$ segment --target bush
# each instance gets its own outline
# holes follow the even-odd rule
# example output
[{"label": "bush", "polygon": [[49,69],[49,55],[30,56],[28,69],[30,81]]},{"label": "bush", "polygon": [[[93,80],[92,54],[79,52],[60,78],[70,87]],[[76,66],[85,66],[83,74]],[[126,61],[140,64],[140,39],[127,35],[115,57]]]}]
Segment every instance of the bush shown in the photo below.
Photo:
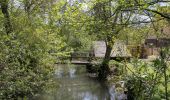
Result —
[{"label": "bush", "polygon": [[0,99],[9,99],[13,98],[14,99],[20,97],[22,98],[27,97],[31,97],[37,93],[41,91],[43,91],[44,87],[48,84],[52,75],[53,66],[54,62],[53,61],[54,56],[53,58],[48,52],[49,50],[48,46],[49,44],[45,43],[48,41],[43,41],[44,37],[35,35],[34,38],[32,35],[34,34],[28,33],[31,34],[30,37],[25,34],[27,33],[17,33],[21,35],[16,35],[16,33],[15,32],[16,37],[12,36],[7,36],[1,33],[0,42],[0,46],[1,44],[0,51]]},{"label": "bush", "polygon": [[[158,100],[159,98],[164,99],[165,99],[165,89],[164,85],[162,85],[165,81],[164,82],[163,70],[162,63],[160,59],[157,59],[152,62],[144,62],[137,60],[132,61],[127,68],[128,73],[126,73],[123,75],[122,75],[124,80],[126,81],[126,87],[128,90],[128,97],[135,100]],[[169,74],[168,69],[167,70],[167,74]]]}]

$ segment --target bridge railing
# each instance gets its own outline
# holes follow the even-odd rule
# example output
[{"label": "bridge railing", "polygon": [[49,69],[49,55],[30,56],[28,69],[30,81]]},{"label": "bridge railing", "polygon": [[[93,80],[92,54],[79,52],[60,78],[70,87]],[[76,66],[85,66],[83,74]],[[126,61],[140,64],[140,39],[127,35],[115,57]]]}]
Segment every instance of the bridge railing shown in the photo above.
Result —
[{"label": "bridge railing", "polygon": [[71,53],[71,59],[69,60],[74,61],[88,61],[88,60],[90,56],[89,57],[89,52],[73,52],[75,53]]},{"label": "bridge railing", "polygon": [[75,53],[71,53],[71,57],[75,57],[78,58],[80,57],[81,58],[85,58],[83,57],[88,58],[89,56],[89,52],[73,52]]}]

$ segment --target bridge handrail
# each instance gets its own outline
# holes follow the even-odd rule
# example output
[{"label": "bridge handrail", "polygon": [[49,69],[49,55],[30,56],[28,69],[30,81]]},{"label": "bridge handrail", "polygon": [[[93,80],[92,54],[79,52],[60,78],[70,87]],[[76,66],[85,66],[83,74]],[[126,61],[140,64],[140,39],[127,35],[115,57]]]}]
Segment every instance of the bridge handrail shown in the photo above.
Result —
[{"label": "bridge handrail", "polygon": [[84,58],[89,57],[89,52],[73,52],[75,53],[71,53],[71,57],[74,58],[72,57],[79,58]]}]

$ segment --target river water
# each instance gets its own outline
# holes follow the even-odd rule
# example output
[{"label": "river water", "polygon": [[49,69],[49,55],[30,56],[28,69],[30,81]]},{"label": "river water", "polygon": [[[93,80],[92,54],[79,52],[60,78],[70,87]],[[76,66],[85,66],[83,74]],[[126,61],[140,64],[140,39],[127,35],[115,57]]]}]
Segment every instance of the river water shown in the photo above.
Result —
[{"label": "river water", "polygon": [[55,77],[56,83],[59,83],[59,87],[55,89],[50,93],[48,94],[44,94],[37,98],[36,100],[115,100],[114,89],[114,87],[113,87],[109,89],[104,84],[100,82],[95,78],[90,78],[86,70],[86,66],[78,65],[56,65],[55,68],[56,68],[55,73]]}]

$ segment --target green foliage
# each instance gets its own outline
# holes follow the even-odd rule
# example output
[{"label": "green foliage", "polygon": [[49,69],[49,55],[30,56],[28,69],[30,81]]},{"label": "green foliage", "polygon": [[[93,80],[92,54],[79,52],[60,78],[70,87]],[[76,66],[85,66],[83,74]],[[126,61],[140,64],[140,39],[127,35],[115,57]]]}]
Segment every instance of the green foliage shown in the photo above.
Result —
[{"label": "green foliage", "polygon": [[[90,16],[86,15],[88,14],[82,11],[82,4],[76,4],[73,6],[69,5],[66,1],[64,5],[63,7],[62,5],[61,9],[58,9],[58,11],[57,15],[59,15],[59,17],[57,18],[53,18],[59,23],[58,26],[59,31],[59,35],[63,37],[63,39],[66,43],[67,44],[67,48],[72,48],[72,50],[77,51],[86,51],[90,49],[92,42],[94,36],[90,36],[88,31],[87,30],[86,26],[87,26],[89,22]],[[56,12],[56,8],[54,8],[52,14],[55,14]],[[62,3],[64,3],[63,1]]]},{"label": "green foliage", "polygon": [[[51,23],[48,18],[44,18],[44,14],[38,10],[43,10],[41,9],[35,8],[31,13],[25,12],[23,9],[14,7],[10,10],[10,15],[13,31],[8,35],[6,34],[5,29],[3,23],[0,23],[1,28],[0,29],[0,65],[0,99],[16,99],[20,97],[23,98],[30,98],[36,94],[45,91],[53,82],[52,78],[54,70],[54,64],[56,60],[60,60],[59,57],[68,56],[69,52],[70,52],[70,48],[64,49],[68,45],[64,41],[62,36],[59,35],[59,27],[56,27],[55,22]],[[0,12],[0,21],[3,22],[4,18]],[[33,2],[33,5],[41,6],[41,4],[37,4],[40,2]],[[21,4],[20,5],[24,6],[20,0]],[[46,5],[48,7],[52,7],[47,5]],[[46,7],[43,9],[48,9]],[[49,14],[48,11],[45,12]]]},{"label": "green foliage", "polygon": [[[41,37],[36,37],[20,36],[22,37],[17,36],[17,38],[13,39],[13,38],[8,36],[8,37],[5,36],[1,33],[1,36],[4,36],[4,37],[0,39],[2,47],[0,52],[1,56],[0,57],[1,69],[0,71],[1,75],[0,77],[1,81],[1,85],[0,98],[17,98],[17,96],[21,96],[22,97],[27,96],[31,96],[38,92],[38,91],[42,90],[46,83],[47,82],[48,82],[51,77],[51,72],[53,68],[52,58],[48,53],[47,49],[43,47],[45,46],[46,48],[45,42],[39,40],[43,38]],[[25,36],[25,33],[21,34]]]},{"label": "green foliage", "polygon": [[[149,100],[153,100],[161,98],[161,99],[165,99],[165,88],[164,90],[165,82],[163,72],[164,71],[163,68],[162,63],[160,59],[158,59],[153,62],[145,62],[137,60],[132,61],[130,65],[129,63],[127,67],[126,65],[127,73],[123,74],[123,79],[126,80],[126,86],[131,96],[136,100],[144,100],[148,99]],[[167,76],[168,76],[170,72],[168,67],[167,72]],[[169,89],[168,90],[169,92]]]},{"label": "green foliage", "polygon": [[[151,17],[150,20],[158,19],[159,17],[163,17],[168,19],[168,16],[159,12],[159,11],[163,11],[163,13],[168,13],[169,7],[162,7],[158,6],[158,2],[150,0],[144,0],[146,1],[139,0],[138,2],[133,0],[116,0],[118,1],[110,0],[92,0],[85,4],[76,2],[72,5],[67,2],[69,0],[4,0],[0,2],[1,9],[0,18],[0,80],[0,99],[8,99],[22,97],[20,98],[30,97],[34,95],[45,88],[47,84],[52,81],[51,78],[53,74],[53,68],[54,62],[59,61],[64,58],[69,58],[71,52],[76,51],[86,51],[91,47],[92,41],[98,39],[105,40],[107,44],[107,48],[111,49],[109,54],[107,51],[108,56],[103,61],[107,61],[107,66],[109,63],[109,56],[111,53],[112,46],[117,38],[121,38],[126,40],[126,33],[128,32],[127,38],[128,36],[132,44],[137,44],[141,43],[141,39],[145,38],[145,34],[138,34],[141,33],[145,33],[149,30],[146,26],[142,27],[142,25],[137,26],[131,28],[133,22],[140,22],[140,17],[134,17],[131,15],[145,15]],[[160,77],[158,77],[160,71],[159,66],[163,62],[156,61],[154,67],[147,67],[151,65],[135,62],[133,71],[136,71],[126,76],[126,77],[130,82],[131,87],[134,88],[133,92],[138,94],[133,94],[142,98],[148,97],[147,93],[152,94],[152,91],[156,92],[154,85],[159,81]],[[122,64],[113,62],[114,65],[121,66],[123,70]],[[160,8],[156,11],[149,8]],[[149,16],[156,14],[158,16],[154,17]],[[164,25],[164,20],[161,25],[161,29]],[[102,64],[95,64],[97,65],[96,69]],[[107,68],[106,68],[103,66],[104,73]],[[156,82],[152,83],[152,78]],[[156,70],[156,73],[153,72],[153,69]],[[146,10],[149,15],[145,14]],[[139,95],[140,93],[144,96]],[[152,28],[155,26],[153,24]],[[86,8],[85,6],[90,7]],[[164,73],[166,72],[164,69]],[[152,88],[148,87],[151,86]]]}]

